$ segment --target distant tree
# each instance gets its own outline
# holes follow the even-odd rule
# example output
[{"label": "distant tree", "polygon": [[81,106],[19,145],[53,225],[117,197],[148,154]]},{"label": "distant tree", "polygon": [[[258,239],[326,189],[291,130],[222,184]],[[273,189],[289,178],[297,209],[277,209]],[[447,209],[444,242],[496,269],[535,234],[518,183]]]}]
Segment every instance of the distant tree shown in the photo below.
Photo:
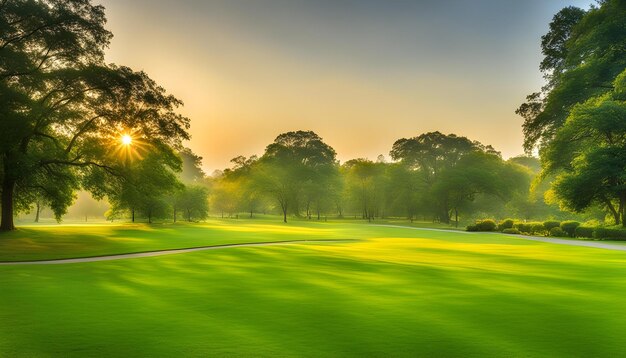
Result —
[{"label": "distant tree", "polygon": [[229,180],[225,175],[215,180],[211,193],[210,199],[212,210],[221,212],[222,218],[226,212],[229,217],[238,211],[240,204],[240,189],[236,182]]},{"label": "distant tree", "polygon": [[181,189],[182,184],[178,182],[175,173],[181,169],[180,159],[174,152],[170,152],[168,157],[161,154],[150,153],[143,159],[134,162],[125,169],[124,180],[120,182],[115,194],[111,194],[111,201],[116,211],[125,209],[129,211],[133,222],[135,221],[137,212],[147,218],[148,222],[152,223],[153,218],[162,218],[166,216],[170,207],[167,198],[167,194]]},{"label": "distant tree", "polygon": [[253,174],[254,168],[258,161],[257,155],[253,155],[248,158],[244,156],[239,156],[232,159],[233,167],[225,170],[224,175],[225,179],[231,181],[233,185],[239,188],[238,202],[238,206],[241,211],[248,212],[251,219],[253,216],[254,212],[262,209],[265,205],[265,200],[261,191],[257,186]]},{"label": "distant tree", "polygon": [[287,223],[287,216],[289,212],[299,213],[299,201],[305,191],[310,191],[325,187],[327,175],[334,175],[337,169],[336,154],[333,148],[326,144],[318,135],[311,131],[298,131],[284,133],[278,136],[272,144],[268,145],[264,154],[255,167],[254,175],[257,187],[279,204],[283,217],[283,221]]},{"label": "distant tree", "polygon": [[424,214],[428,211],[424,204],[427,199],[425,194],[426,188],[424,183],[420,179],[417,172],[399,163],[394,163],[389,165],[388,169],[389,181],[391,184],[388,192],[390,204],[393,210],[404,215],[411,221],[419,214]]},{"label": "distant tree", "polygon": [[424,186],[423,190],[427,191],[431,196],[430,200],[435,207],[435,215],[441,222],[450,223],[450,207],[448,199],[444,196],[438,196],[432,188],[439,180],[442,173],[456,166],[463,157],[471,153],[480,152],[499,155],[491,146],[485,146],[478,142],[469,140],[465,137],[460,137],[453,134],[445,135],[439,132],[429,132],[413,138],[399,140],[394,143],[390,154],[392,158],[408,169],[415,172],[417,176]]},{"label": "distant tree", "polygon": [[360,212],[361,217],[370,221],[376,217],[384,208],[386,180],[385,171],[385,164],[381,162],[373,162],[367,159],[360,158],[347,161],[343,165],[346,176],[346,186],[348,199]]},{"label": "distant tree", "polygon": [[202,169],[202,158],[194,153],[188,148],[184,148],[179,152],[182,162],[182,169],[178,176],[180,181],[186,184],[203,184],[205,179],[206,175]]},{"label": "distant tree", "polygon": [[[185,186],[177,192],[174,209],[175,211],[182,211],[187,221],[199,220],[203,220],[207,218],[209,209],[208,200],[208,191],[206,187],[198,185],[191,185],[189,186]],[[176,214],[174,214],[174,221],[176,221]]]},{"label": "distant tree", "polygon": [[[182,139],[188,139],[189,120],[173,112],[182,102],[167,93],[144,73],[104,63],[104,51],[113,35],[103,27],[106,21],[103,7],[94,5],[88,0],[67,1],[63,0],[13,0],[0,2],[0,168],[2,216],[0,230],[12,230],[14,211],[26,208],[33,202],[32,193],[37,192],[43,195],[58,219],[66,211],[85,176],[91,184],[108,177],[120,176],[123,168],[114,148],[123,132],[132,130],[135,134],[160,145],[178,147]],[[85,185],[98,196],[105,193],[99,187]]]},{"label": "distant tree", "polygon": [[432,188],[434,195],[444,201],[446,206],[453,213],[456,226],[458,226],[459,218],[459,211],[465,207],[480,194],[490,194],[500,198],[504,204],[516,191],[527,191],[527,176],[523,169],[517,165],[506,163],[498,155],[477,151],[462,157],[455,166],[444,171]]}]

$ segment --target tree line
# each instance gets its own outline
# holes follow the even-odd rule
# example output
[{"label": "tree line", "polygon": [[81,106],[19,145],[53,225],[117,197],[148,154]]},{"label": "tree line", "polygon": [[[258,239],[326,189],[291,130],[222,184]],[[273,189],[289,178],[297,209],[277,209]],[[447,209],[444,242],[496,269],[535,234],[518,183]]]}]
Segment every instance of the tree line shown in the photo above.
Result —
[{"label": "tree line", "polygon": [[546,204],[543,197],[547,189],[545,185],[533,185],[540,172],[539,159],[523,156],[504,160],[494,148],[461,136],[436,132],[425,133],[415,137],[399,139],[393,145],[389,154],[390,160],[381,155],[375,161],[359,158],[340,163],[337,159],[335,150],[313,131],[294,131],[281,134],[269,145],[261,156],[238,156],[232,160],[232,166],[208,178],[212,211],[232,216],[242,212],[253,213],[279,213],[285,222],[292,216],[319,220],[325,217],[356,217],[371,221],[381,218],[396,217],[458,224],[459,221],[481,216],[512,216],[529,219],[551,216],[566,217],[571,214],[561,212],[556,204]]}]

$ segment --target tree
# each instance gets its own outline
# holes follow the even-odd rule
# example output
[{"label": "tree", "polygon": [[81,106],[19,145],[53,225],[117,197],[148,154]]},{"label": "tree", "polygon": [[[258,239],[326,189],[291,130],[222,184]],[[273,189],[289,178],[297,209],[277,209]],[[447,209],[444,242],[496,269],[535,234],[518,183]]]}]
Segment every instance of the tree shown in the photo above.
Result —
[{"label": "tree", "polygon": [[174,217],[174,221],[176,221],[176,211],[180,210],[184,213],[185,217],[188,222],[195,220],[203,220],[207,218],[209,209],[208,202],[208,191],[206,187],[198,185],[191,185],[189,186],[185,186],[177,192],[174,207],[175,212]]},{"label": "tree", "polygon": [[616,224],[626,225],[626,143],[626,69],[614,81],[612,91],[588,100],[584,103],[574,106],[565,124],[557,132],[553,141],[541,152],[544,168],[544,175],[557,174],[553,187],[555,193],[568,209],[580,212],[595,204],[605,207],[613,216]]},{"label": "tree", "polygon": [[178,176],[180,181],[186,184],[203,184],[206,175],[202,169],[202,158],[194,153],[188,148],[184,148],[179,152],[182,162],[182,169]]},{"label": "tree", "polygon": [[498,155],[477,151],[462,157],[455,166],[444,171],[432,188],[434,195],[442,200],[454,215],[456,225],[458,228],[459,216],[459,211],[475,199],[478,194],[489,194],[498,197],[505,203],[515,192],[526,189],[526,176],[522,168],[514,164],[505,163]]},{"label": "tree", "polygon": [[214,183],[211,195],[211,203],[213,210],[219,211],[224,217],[224,212],[228,213],[229,217],[233,214],[238,211],[240,204],[240,189],[236,182],[230,180],[224,175],[217,179]]},{"label": "tree", "polygon": [[361,212],[362,218],[370,221],[376,217],[384,209],[385,189],[387,182],[385,175],[385,163],[376,163],[366,159],[360,158],[347,161],[343,166],[346,177],[346,186],[348,198],[355,208]]},{"label": "tree", "polygon": [[439,180],[442,173],[456,166],[463,157],[474,152],[481,152],[499,155],[491,146],[486,146],[476,141],[472,141],[465,137],[460,137],[453,134],[445,135],[439,132],[432,132],[408,139],[401,139],[395,142],[390,153],[391,157],[409,170],[414,171],[422,183],[424,189],[432,197],[426,200],[433,204],[436,218],[445,223],[450,223],[450,205],[447,196],[437,196],[433,187]]},{"label": "tree", "polygon": [[122,133],[132,132],[134,137],[147,139],[156,147],[179,147],[182,139],[188,139],[189,120],[173,112],[183,103],[167,93],[144,73],[133,71],[129,68],[105,64],[103,52],[112,36],[104,27],[106,21],[103,6],[93,6],[89,0],[15,0],[0,2],[0,174],[2,197],[2,216],[0,230],[13,230],[13,213],[27,206],[32,192],[40,192],[59,218],[73,199],[73,194],[84,181],[89,183],[84,186],[98,197],[108,192],[92,184],[98,182],[113,181],[122,175],[124,164],[112,149],[116,146]]},{"label": "tree", "polygon": [[180,158],[173,152],[169,152],[169,156],[159,152],[147,153],[145,158],[131,163],[125,170],[123,176],[124,180],[119,182],[119,186],[110,196],[115,211],[124,210],[130,211],[132,221],[135,222],[137,212],[147,218],[150,224],[154,218],[161,218],[166,216],[170,207],[166,196],[170,193],[182,189],[182,185],[177,180],[175,173],[181,170]]},{"label": "tree", "polygon": [[626,67],[626,4],[621,0],[607,0],[599,2],[599,7],[592,7],[588,12],[572,7],[565,8],[555,15],[551,23],[549,32],[542,37],[542,51],[545,57],[539,66],[548,82],[541,91],[527,96],[527,102],[521,105],[516,112],[524,118],[523,128],[525,137],[524,147],[529,152],[538,145],[542,147],[548,144],[568,117],[572,108],[577,104],[612,90],[612,82]]},{"label": "tree", "polygon": [[280,134],[272,144],[268,145],[264,154],[255,167],[254,174],[257,187],[277,202],[283,215],[283,221],[287,222],[287,212],[294,212],[299,214],[299,202],[305,189],[309,192],[325,186],[327,176],[332,175],[337,171],[336,153],[333,148],[326,144],[318,135],[311,131],[297,131]]}]

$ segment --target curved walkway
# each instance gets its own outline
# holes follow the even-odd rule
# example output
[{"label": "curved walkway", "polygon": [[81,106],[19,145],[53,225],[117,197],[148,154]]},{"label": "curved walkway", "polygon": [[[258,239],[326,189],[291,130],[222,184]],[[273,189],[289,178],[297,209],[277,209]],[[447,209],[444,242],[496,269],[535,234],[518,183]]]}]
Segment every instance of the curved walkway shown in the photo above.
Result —
[{"label": "curved walkway", "polygon": [[375,224],[371,224],[371,226],[384,227],[399,228],[408,229],[412,229],[426,231],[436,231],[447,232],[463,234],[472,234],[475,232],[469,232],[461,230],[449,229],[427,228],[414,227],[410,226],[396,225]]},{"label": "curved walkway", "polygon": [[0,266],[27,265],[42,265],[63,264],[93,262],[135,258],[159,256],[200,251],[242,247],[269,246],[309,243],[328,243],[356,241],[354,240],[337,240],[329,239],[327,240],[294,240],[271,242],[245,243],[229,244],[177,249],[172,249],[144,252],[121,254],[115,254],[111,255],[90,257],[57,259],[30,261],[16,261],[10,262],[6,261],[0,262]]},{"label": "curved walkway", "polygon": [[620,251],[626,251],[626,245],[613,244],[602,242],[583,240],[554,238],[550,237],[541,237],[512,234],[506,234],[498,232],[472,232],[453,230],[429,228],[424,228],[395,225],[372,225],[375,226],[388,227],[419,230],[434,231],[450,232],[466,234],[477,234],[504,235],[511,238],[542,242],[565,245],[587,247]]}]

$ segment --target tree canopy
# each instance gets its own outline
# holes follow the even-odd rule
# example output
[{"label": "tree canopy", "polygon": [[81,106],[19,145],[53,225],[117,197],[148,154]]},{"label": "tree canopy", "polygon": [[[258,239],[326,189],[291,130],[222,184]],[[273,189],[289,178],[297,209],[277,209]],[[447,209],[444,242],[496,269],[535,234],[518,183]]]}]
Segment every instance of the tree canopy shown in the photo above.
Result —
[{"label": "tree canopy", "polygon": [[136,72],[127,67],[105,64],[103,52],[113,35],[104,27],[106,20],[103,6],[94,5],[88,0],[15,0],[0,2],[0,175],[2,195],[2,230],[13,230],[14,209],[23,209],[29,205],[35,192],[44,197],[59,218],[73,199],[73,192],[82,186],[100,196],[108,194],[104,181],[117,180],[123,176],[125,163],[121,157],[120,138],[124,132],[144,141],[145,150],[157,153],[180,147],[181,140],[188,139],[189,119],[174,112],[183,103],[171,95],[142,72]]},{"label": "tree canopy", "polygon": [[583,211],[595,203],[604,207],[613,215],[616,224],[624,223],[626,212],[626,70],[616,78],[613,84],[613,90],[600,96],[594,97],[581,104],[574,106],[565,124],[557,132],[553,141],[542,151],[542,155],[545,173],[557,173],[554,189],[558,198],[562,200],[566,207],[575,211]]},{"label": "tree canopy", "polygon": [[529,95],[526,102],[515,111],[524,118],[523,128],[525,137],[524,147],[529,152],[537,146],[544,146],[553,138],[559,128],[564,124],[572,109],[576,104],[585,102],[589,98],[599,96],[613,89],[612,82],[626,67],[626,3],[620,0],[603,0],[587,11],[572,7],[566,7],[554,16],[548,33],[542,37],[541,45],[544,56],[540,66],[548,83],[539,92]]}]

